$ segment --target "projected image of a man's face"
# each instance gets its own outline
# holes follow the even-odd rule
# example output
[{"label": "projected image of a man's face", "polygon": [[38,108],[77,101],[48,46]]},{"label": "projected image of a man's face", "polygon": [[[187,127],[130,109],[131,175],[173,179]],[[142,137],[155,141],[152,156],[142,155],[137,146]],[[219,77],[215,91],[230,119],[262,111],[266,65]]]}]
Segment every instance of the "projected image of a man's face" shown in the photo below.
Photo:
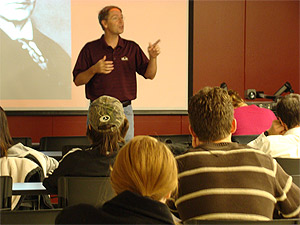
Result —
[{"label": "projected image of a man's face", "polygon": [[31,15],[33,10],[35,6],[36,0],[0,0],[0,17],[8,21],[14,22],[15,21],[22,21],[27,19]]}]

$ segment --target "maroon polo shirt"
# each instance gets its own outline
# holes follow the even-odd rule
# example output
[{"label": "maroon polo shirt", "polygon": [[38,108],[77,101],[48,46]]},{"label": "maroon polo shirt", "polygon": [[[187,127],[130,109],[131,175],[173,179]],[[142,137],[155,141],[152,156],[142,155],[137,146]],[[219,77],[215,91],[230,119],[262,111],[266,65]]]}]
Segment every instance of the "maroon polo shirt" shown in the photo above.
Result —
[{"label": "maroon polo shirt", "polygon": [[113,61],[114,69],[110,74],[95,74],[93,78],[86,84],[85,88],[86,94],[86,98],[92,101],[103,95],[108,95],[116,98],[123,102],[129,100],[134,100],[136,97],[137,88],[136,77],[136,72],[144,77],[149,61],[148,59],[140,47],[135,42],[123,39],[120,37],[117,45],[115,49],[110,46],[108,46],[104,39],[104,35],[99,39],[88,43],[84,46],[79,55],[73,71],[73,75],[74,81],[78,74],[87,70],[106,55],[106,60]]}]

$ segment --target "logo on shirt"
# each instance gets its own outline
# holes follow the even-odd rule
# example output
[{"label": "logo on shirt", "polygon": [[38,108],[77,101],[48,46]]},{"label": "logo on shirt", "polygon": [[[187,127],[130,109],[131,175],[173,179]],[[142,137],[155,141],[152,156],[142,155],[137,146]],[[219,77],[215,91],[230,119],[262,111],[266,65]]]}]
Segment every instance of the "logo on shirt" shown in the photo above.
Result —
[{"label": "logo on shirt", "polygon": [[124,56],[120,59],[123,61],[128,61],[128,60],[127,56]]}]

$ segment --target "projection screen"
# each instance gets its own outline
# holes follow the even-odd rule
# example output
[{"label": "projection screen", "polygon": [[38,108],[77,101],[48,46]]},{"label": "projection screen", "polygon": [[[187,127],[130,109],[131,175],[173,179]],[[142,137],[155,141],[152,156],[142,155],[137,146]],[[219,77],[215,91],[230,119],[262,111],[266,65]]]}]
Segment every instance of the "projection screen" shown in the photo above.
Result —
[{"label": "projection screen", "polygon": [[85,97],[84,86],[76,87],[73,82],[72,71],[81,48],[88,42],[100,38],[103,33],[97,18],[98,13],[105,5],[117,5],[122,9],[125,21],[125,29],[121,37],[134,41],[139,44],[148,57],[147,46],[160,38],[161,53],[158,57],[158,71],[155,80],[148,80],[137,74],[137,99],[133,101],[133,110],[186,110],[188,98],[188,0],[129,0],[125,1],[97,0],[1,0],[0,7],[1,56],[0,61],[0,104],[6,111],[28,111],[87,110],[89,102]]}]

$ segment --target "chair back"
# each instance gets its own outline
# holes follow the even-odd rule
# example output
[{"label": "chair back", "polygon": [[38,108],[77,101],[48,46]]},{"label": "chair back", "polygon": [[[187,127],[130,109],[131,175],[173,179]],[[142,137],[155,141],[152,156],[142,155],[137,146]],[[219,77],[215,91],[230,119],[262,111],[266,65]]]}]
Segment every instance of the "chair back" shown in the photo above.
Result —
[{"label": "chair back", "polygon": [[192,136],[188,134],[183,134],[181,135],[150,135],[153,137],[165,143],[171,144],[178,143],[189,145],[191,146],[192,140]]},{"label": "chair back", "polygon": [[45,210],[21,210],[5,211],[1,211],[1,224],[5,225],[6,224],[55,224],[55,220],[57,215],[63,210],[61,209],[49,209]]},{"label": "chair back", "polygon": [[7,209],[11,209],[11,205],[12,191],[12,177],[10,176],[0,176],[0,210]]},{"label": "chair back", "polygon": [[190,220],[183,223],[184,224],[203,224],[207,225],[211,224],[216,225],[285,225],[300,224],[300,220],[299,218],[297,219],[277,219],[266,221],[246,221],[224,220]]},{"label": "chair back", "polygon": [[[2,157],[0,160],[0,176],[11,176],[14,183],[35,182],[40,182],[44,179],[44,175],[43,170],[40,166],[33,161],[27,158],[11,157]],[[13,195],[11,198],[11,209],[18,209],[24,206],[24,203],[27,206],[26,200],[27,202],[31,202],[29,207],[31,208],[31,206],[35,208],[36,203],[40,196],[22,195],[23,196],[17,195]],[[43,206],[50,208],[52,207],[49,196],[47,195],[42,195],[42,200]]]},{"label": "chair back", "polygon": [[285,171],[287,173],[290,175],[300,175],[300,158],[275,158],[276,160]]},{"label": "chair back", "polygon": [[247,144],[258,137],[260,135],[233,135],[231,138],[232,142],[236,142],[240,144]]},{"label": "chair back", "polygon": [[100,206],[115,196],[115,194],[111,186],[110,179],[109,177],[60,177],[58,180],[58,206],[64,208],[64,207],[83,203],[90,204],[96,206]]},{"label": "chair back", "polygon": [[40,140],[40,150],[43,151],[62,151],[63,147],[67,145],[73,145],[73,146],[77,145],[81,146],[82,145],[90,145],[90,142],[86,136],[54,136],[50,137],[42,137]]},{"label": "chair back", "polygon": [[31,147],[32,147],[32,141],[31,137],[12,137],[14,144],[21,143],[26,146]]}]

